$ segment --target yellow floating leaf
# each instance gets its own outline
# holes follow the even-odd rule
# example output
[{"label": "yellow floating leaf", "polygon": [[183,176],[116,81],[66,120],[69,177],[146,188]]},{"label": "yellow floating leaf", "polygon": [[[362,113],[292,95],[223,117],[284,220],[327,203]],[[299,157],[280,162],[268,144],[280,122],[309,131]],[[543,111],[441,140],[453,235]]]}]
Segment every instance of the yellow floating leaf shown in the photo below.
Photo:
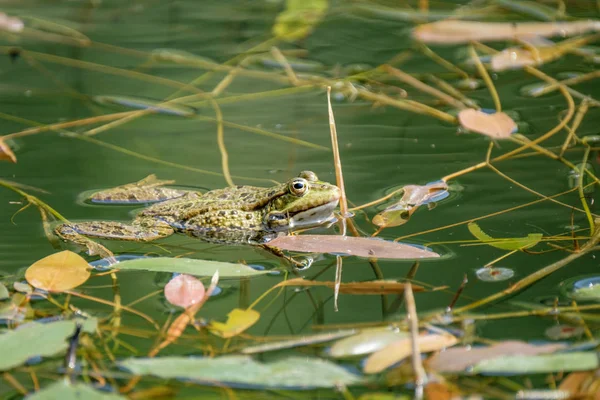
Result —
[{"label": "yellow floating leaf", "polygon": [[459,112],[458,117],[459,122],[462,127],[470,131],[486,135],[494,139],[504,139],[510,137],[512,133],[517,131],[517,125],[510,116],[503,112],[497,112],[492,114],[488,114],[482,111],[473,109],[464,109]]},{"label": "yellow floating leaf", "polygon": [[229,338],[237,335],[244,331],[257,322],[260,317],[260,313],[251,309],[239,309],[235,308],[228,314],[228,318],[225,323],[217,322],[211,322],[209,329],[212,333],[224,338]]},{"label": "yellow floating leaf", "polygon": [[289,41],[301,39],[309,35],[325,14],[328,4],[328,0],[287,0],[286,5],[286,10],[281,13],[277,16],[275,25],[273,27],[273,33],[277,38]]},{"label": "yellow floating leaf", "polygon": [[90,276],[89,265],[82,257],[70,251],[66,250],[61,252],[53,254],[38,261],[33,264],[26,270],[25,277],[28,282],[34,287],[52,292],[61,292],[72,289],[86,282]]},{"label": "yellow floating leaf", "polygon": [[518,238],[504,238],[496,239],[488,235],[484,232],[481,229],[476,223],[472,222],[468,224],[468,228],[472,235],[484,243],[497,248],[505,250],[513,250],[530,248],[534,246],[542,239],[543,235],[538,233],[530,234],[526,237]]},{"label": "yellow floating leaf", "polygon": [[[384,370],[390,366],[407,358],[412,355],[411,338],[409,337],[395,342],[372,354],[367,358],[363,368],[364,372],[368,374],[378,373]],[[457,338],[449,334],[427,334],[418,336],[419,352],[423,353],[435,351],[443,349],[452,346],[458,342]]]},{"label": "yellow floating leaf", "polygon": [[[403,293],[405,287],[405,283],[387,280],[376,280],[373,281],[342,283],[341,282],[339,291],[340,293],[361,295],[370,295],[393,294]],[[294,278],[282,282],[277,285],[278,287],[287,286],[297,286],[301,287],[318,286],[325,286],[333,290],[336,282],[328,281],[317,281],[307,280],[303,278]],[[417,285],[412,285],[413,291],[416,292],[425,291],[424,287]]]},{"label": "yellow floating leaf", "polygon": [[17,161],[15,155],[8,144],[0,137],[0,160],[8,160],[14,163],[18,162]]}]

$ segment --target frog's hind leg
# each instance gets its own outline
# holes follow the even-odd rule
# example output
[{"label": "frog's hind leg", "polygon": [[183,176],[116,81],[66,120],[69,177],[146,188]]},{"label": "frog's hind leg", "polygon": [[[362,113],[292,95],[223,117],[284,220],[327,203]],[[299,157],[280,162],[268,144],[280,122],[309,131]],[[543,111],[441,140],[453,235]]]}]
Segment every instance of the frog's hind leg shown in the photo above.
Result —
[{"label": "frog's hind leg", "polygon": [[65,240],[80,244],[82,236],[93,238],[115,240],[138,241],[144,242],[156,240],[170,235],[174,233],[173,229],[167,224],[162,222],[153,220],[151,223],[142,220],[129,224],[111,221],[94,221],[62,224],[55,228],[57,235]]}]

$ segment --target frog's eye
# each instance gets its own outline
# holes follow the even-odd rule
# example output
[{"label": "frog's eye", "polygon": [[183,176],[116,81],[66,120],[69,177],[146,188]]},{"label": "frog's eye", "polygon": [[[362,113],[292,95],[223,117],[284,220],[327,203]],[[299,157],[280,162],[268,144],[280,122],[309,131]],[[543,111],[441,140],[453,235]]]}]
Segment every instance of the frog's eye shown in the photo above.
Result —
[{"label": "frog's eye", "polygon": [[297,178],[293,180],[292,180],[289,186],[290,193],[296,196],[303,196],[306,192],[308,188],[308,183],[305,179],[301,178]]}]

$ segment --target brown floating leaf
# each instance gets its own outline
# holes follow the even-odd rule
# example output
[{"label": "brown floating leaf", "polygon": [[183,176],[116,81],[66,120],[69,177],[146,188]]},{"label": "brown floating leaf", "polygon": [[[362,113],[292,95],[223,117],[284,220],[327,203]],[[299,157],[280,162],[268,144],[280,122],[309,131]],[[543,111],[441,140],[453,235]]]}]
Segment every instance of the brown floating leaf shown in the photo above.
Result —
[{"label": "brown floating leaf", "polygon": [[533,345],[520,341],[505,341],[486,347],[456,347],[437,354],[427,360],[427,367],[436,371],[452,373],[459,372],[463,372],[468,368],[484,360],[510,355],[533,355],[551,353],[566,347],[564,344]]},{"label": "brown floating leaf", "polygon": [[0,136],[0,160],[8,160],[14,163],[18,162],[17,161],[15,155],[7,143]]},{"label": "brown floating leaf", "polygon": [[190,275],[184,274],[180,274],[171,279],[164,288],[164,293],[168,302],[174,305],[186,308],[201,301],[204,297],[205,293],[205,289],[203,283],[198,279]]},{"label": "brown floating leaf", "polygon": [[[363,368],[364,372],[368,374],[379,373],[392,365],[405,359],[412,354],[411,337],[395,342],[372,354],[367,358]],[[440,350],[452,346],[458,342],[457,338],[449,334],[427,334],[420,335],[418,339],[419,351],[423,353]]]},{"label": "brown floating leaf", "polygon": [[37,288],[52,292],[61,292],[72,289],[86,282],[90,276],[89,265],[82,257],[70,251],[66,250],[61,252],[53,254],[38,261],[33,264],[26,270],[25,277],[28,282],[33,286]]},{"label": "brown floating leaf", "polygon": [[244,331],[254,324],[260,317],[260,313],[251,309],[239,309],[235,308],[229,313],[226,323],[216,322],[211,322],[209,329],[212,333],[225,338],[229,338],[237,335]]},{"label": "brown floating leaf", "polygon": [[371,238],[341,236],[333,235],[300,235],[298,236],[281,236],[269,242],[269,246],[291,251],[325,253],[343,254],[369,258],[406,259],[437,258],[441,256],[431,251],[411,245]]},{"label": "brown floating leaf", "polygon": [[510,137],[512,133],[517,130],[517,124],[506,113],[498,112],[490,114],[474,109],[467,109],[459,111],[458,119],[462,127],[470,131],[483,134],[494,139],[504,139]]},{"label": "brown floating leaf", "polygon": [[[373,281],[341,283],[339,293],[362,295],[398,294],[403,292],[405,287],[404,283],[394,281],[378,280]],[[299,286],[303,287],[314,286],[324,286],[333,289],[335,285],[335,282],[329,281],[313,281],[302,278],[293,278],[277,284],[277,287],[288,286]],[[424,287],[417,285],[412,285],[413,291],[417,292],[426,291]]]}]

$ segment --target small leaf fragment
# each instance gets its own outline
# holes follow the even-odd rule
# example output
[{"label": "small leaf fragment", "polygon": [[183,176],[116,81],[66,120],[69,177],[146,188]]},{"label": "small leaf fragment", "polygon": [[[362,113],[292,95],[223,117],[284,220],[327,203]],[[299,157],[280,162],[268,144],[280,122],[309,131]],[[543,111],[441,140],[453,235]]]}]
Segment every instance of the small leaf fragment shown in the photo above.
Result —
[{"label": "small leaf fragment", "polygon": [[33,286],[37,288],[52,292],[63,292],[74,288],[86,282],[90,275],[89,266],[85,259],[73,252],[67,250],[53,254],[35,262],[26,270],[25,277],[28,282]]},{"label": "small leaf fragment", "polygon": [[361,330],[358,334],[336,341],[329,350],[328,354],[332,357],[336,358],[353,357],[358,355],[371,354],[385,347],[390,344],[409,337],[409,333],[390,327],[378,327],[376,328],[368,328]]},{"label": "small leaf fragment", "polygon": [[227,321],[225,323],[217,322],[211,322],[209,329],[212,333],[224,338],[229,338],[239,334],[247,329],[257,322],[260,317],[260,313],[252,309],[239,309],[235,308],[228,315]]},{"label": "small leaf fragment", "polygon": [[468,228],[472,235],[484,243],[497,248],[507,250],[514,250],[530,248],[534,246],[542,239],[543,235],[538,233],[530,234],[526,237],[518,238],[506,238],[496,239],[488,235],[484,232],[481,229],[475,222],[468,223]]},{"label": "small leaf fragment", "polygon": [[517,125],[510,116],[503,112],[497,112],[492,114],[488,114],[482,111],[473,109],[464,109],[459,112],[458,117],[459,122],[462,127],[470,131],[486,135],[494,139],[504,139],[510,137],[512,133],[517,132]]},{"label": "small leaf fragment", "polygon": [[166,298],[168,302],[174,305],[186,308],[201,301],[205,295],[205,289],[203,283],[198,279],[190,275],[184,274],[180,274],[171,279],[164,288],[165,299]]},{"label": "small leaf fragment", "polygon": [[[14,153],[8,144],[4,141],[2,137],[0,137],[0,160],[7,160],[16,163],[17,161],[16,157]],[[1,15],[3,13],[0,13],[0,17]]]}]

